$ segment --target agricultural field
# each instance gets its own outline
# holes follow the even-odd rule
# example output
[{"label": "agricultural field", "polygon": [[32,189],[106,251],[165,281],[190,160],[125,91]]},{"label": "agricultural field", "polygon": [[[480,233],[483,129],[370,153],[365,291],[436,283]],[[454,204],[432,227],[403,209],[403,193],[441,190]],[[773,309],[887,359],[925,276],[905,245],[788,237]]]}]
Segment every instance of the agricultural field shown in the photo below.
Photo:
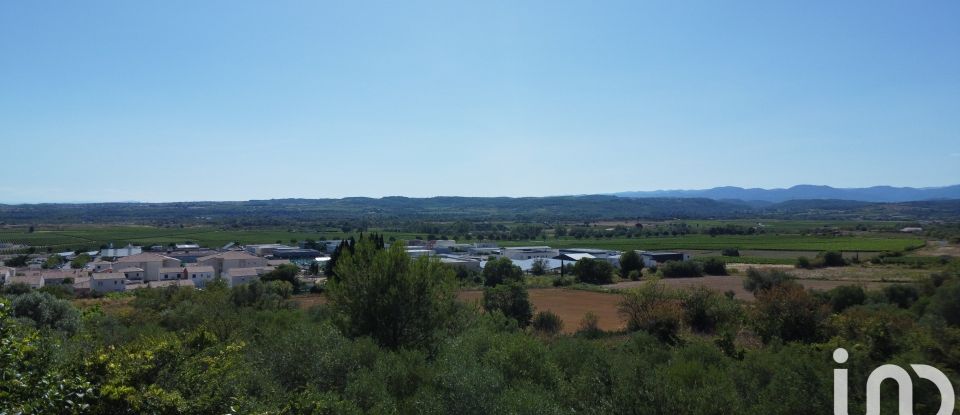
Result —
[{"label": "agricultural field", "polygon": [[[881,221],[815,220],[752,219],[736,219],[734,220],[694,220],[672,221],[639,221],[646,227],[654,226],[667,227],[671,225],[682,223],[686,224],[695,230],[732,225],[748,228],[755,227],[762,229],[765,233],[777,233],[800,234],[806,233],[819,229],[830,229],[853,230],[859,227],[864,227],[872,231],[879,231],[894,232],[913,223],[909,222]],[[600,221],[595,225],[612,227],[619,225],[631,227],[635,225],[637,221]]]},{"label": "agricultural field", "polygon": [[[536,288],[528,290],[530,300],[536,312],[549,310],[558,315],[563,321],[563,332],[568,334],[577,331],[581,320],[589,312],[597,316],[599,327],[604,330],[614,331],[625,329],[625,323],[617,313],[617,305],[621,298],[618,294],[588,291],[573,289],[549,288]],[[483,291],[460,291],[457,296],[461,301],[479,304],[483,297]]]},{"label": "agricultural field", "polygon": [[821,236],[786,234],[730,235],[711,236],[700,234],[692,234],[681,236],[625,238],[577,239],[567,237],[558,239],[519,241],[498,241],[502,246],[548,245],[559,248],[587,247],[617,250],[641,249],[646,250],[720,250],[726,248],[737,248],[741,250],[784,251],[860,251],[866,252],[911,250],[925,246],[925,240],[916,237],[895,235],[873,236]]},{"label": "agricultural field", "polygon": [[[206,227],[180,228],[162,228],[143,226],[103,227],[78,227],[60,227],[53,229],[38,229],[31,233],[27,232],[22,229],[10,230],[0,230],[0,243],[13,243],[45,248],[50,247],[53,251],[95,249],[111,243],[115,246],[123,246],[130,244],[145,246],[192,242],[208,247],[219,247],[231,242],[246,244],[255,243],[289,243],[296,241],[345,238],[350,236],[337,229],[318,231],[270,229],[228,230]],[[417,236],[411,233],[382,232],[386,238],[409,239]]]}]

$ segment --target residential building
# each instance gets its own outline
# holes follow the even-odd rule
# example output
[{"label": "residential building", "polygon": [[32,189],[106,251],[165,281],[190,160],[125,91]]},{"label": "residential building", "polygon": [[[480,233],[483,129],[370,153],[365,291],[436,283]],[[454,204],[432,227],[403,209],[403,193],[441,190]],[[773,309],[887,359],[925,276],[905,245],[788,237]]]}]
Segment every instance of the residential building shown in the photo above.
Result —
[{"label": "residential building", "polygon": [[120,258],[114,263],[113,268],[118,271],[130,268],[138,268],[142,270],[142,279],[146,281],[155,281],[160,279],[160,268],[180,267],[180,261],[177,259],[153,253],[139,253],[141,254],[132,255]]},{"label": "residential building", "polygon": [[112,269],[114,262],[106,261],[98,259],[87,264],[87,268],[90,269],[94,272],[104,272],[105,270]]},{"label": "residential building", "polygon": [[196,261],[198,265],[209,266],[213,267],[216,276],[221,276],[230,269],[239,268],[247,268],[266,267],[268,264],[265,258],[255,256],[245,251],[228,251],[200,258]]},{"label": "residential building", "polygon": [[160,271],[160,281],[178,280],[191,280],[196,288],[203,288],[216,277],[213,266],[197,265],[188,265],[181,267],[162,268]]},{"label": "residential building", "polygon": [[199,258],[217,254],[218,251],[206,248],[201,248],[197,249],[185,249],[169,250],[165,252],[166,256],[180,260],[183,263],[196,263]]},{"label": "residential building", "polygon": [[7,284],[25,284],[29,286],[34,289],[38,289],[44,286],[44,279],[42,275],[38,273],[32,273],[29,275],[15,275],[7,279]]},{"label": "residential building", "polygon": [[232,268],[225,271],[220,275],[227,283],[231,287],[252,282],[259,279],[259,276],[268,271],[264,268],[254,267],[248,268]]},{"label": "residential building", "polygon": [[[49,285],[72,284],[77,278],[89,276],[88,272],[84,270],[60,269],[53,269],[49,270],[43,270],[38,272],[43,276],[44,285]],[[36,273],[39,271],[31,271],[28,273]]]},{"label": "residential building", "polygon": [[123,275],[125,279],[132,280],[144,280],[146,273],[144,269],[136,267],[126,267],[115,271],[111,269],[105,272],[108,273],[115,273],[118,275]]},{"label": "residential building", "polygon": [[119,272],[104,272],[102,273],[94,273],[87,281],[90,290],[96,292],[102,293],[111,292],[118,292],[125,291],[126,287],[126,279],[124,274]]}]

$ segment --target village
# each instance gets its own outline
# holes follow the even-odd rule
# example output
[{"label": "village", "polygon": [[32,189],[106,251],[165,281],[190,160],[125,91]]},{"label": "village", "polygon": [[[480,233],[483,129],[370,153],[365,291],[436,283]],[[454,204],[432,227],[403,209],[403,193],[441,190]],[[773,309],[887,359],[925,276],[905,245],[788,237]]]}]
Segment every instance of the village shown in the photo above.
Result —
[{"label": "village", "polygon": [[[0,285],[21,284],[34,289],[50,286],[68,287],[78,296],[172,286],[202,288],[219,277],[230,287],[252,282],[283,265],[295,265],[299,270],[298,278],[308,287],[321,286],[326,280],[323,271],[342,240],[304,241],[295,246],[276,243],[240,245],[232,243],[218,248],[203,247],[194,243],[144,247],[130,245],[120,248],[107,247],[98,251],[53,253],[48,255],[32,255],[23,267],[0,266]],[[615,268],[620,268],[621,251],[587,248],[553,248],[549,246],[500,247],[495,243],[458,243],[454,240],[406,240],[405,251],[413,259],[424,256],[432,257],[446,265],[467,273],[480,273],[490,259],[506,258],[527,274],[562,274],[566,268],[583,259],[605,261]],[[685,261],[690,259],[690,254],[677,252],[658,252],[637,250],[645,266],[653,267],[668,261]],[[59,265],[50,267],[52,257]],[[86,260],[79,263],[75,260],[82,256]]]}]

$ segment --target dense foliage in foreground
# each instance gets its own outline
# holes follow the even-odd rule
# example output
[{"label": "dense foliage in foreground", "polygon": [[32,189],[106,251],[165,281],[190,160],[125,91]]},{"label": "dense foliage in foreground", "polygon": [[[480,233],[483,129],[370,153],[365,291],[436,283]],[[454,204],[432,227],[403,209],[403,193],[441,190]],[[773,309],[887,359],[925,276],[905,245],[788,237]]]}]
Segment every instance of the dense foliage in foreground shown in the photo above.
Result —
[{"label": "dense foliage in foreground", "polygon": [[[426,259],[408,262],[398,249],[383,251],[361,244],[355,256],[348,255],[331,290],[331,304],[304,311],[291,306],[288,282],[257,283],[231,289],[217,283],[203,291],[175,287],[147,290],[78,310],[46,293],[17,294],[0,302],[0,413],[196,413],[200,414],[255,413],[349,414],[353,413],[520,414],[788,414],[832,412],[832,351],[839,346],[849,350],[851,413],[862,413],[866,375],[881,363],[923,363],[941,368],[957,384],[960,367],[960,280],[956,270],[934,276],[927,283],[868,293],[849,288],[826,293],[810,293],[775,274],[753,273],[750,281],[759,301],[747,305],[705,290],[671,292],[655,282],[625,296],[622,308],[633,332],[604,334],[587,324],[578,335],[554,335],[537,327],[559,327],[555,317],[540,316],[526,329],[499,312],[484,313],[452,300],[450,275]],[[915,381],[917,413],[934,413],[940,399],[932,385]],[[886,399],[884,413],[894,413],[894,399]]]}]

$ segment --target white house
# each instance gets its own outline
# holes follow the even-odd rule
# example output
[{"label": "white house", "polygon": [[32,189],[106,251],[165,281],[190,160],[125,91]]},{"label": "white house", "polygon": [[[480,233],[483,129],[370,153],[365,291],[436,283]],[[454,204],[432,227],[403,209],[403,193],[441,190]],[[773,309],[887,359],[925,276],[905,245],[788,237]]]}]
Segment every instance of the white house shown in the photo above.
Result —
[{"label": "white house", "polygon": [[174,258],[152,253],[142,253],[121,258],[114,263],[113,268],[116,270],[123,270],[129,268],[138,268],[143,270],[143,280],[148,281],[156,281],[160,279],[160,268],[180,267],[180,261]]},{"label": "white house", "polygon": [[136,267],[128,267],[116,270],[110,269],[102,273],[115,273],[122,276],[127,279],[132,280],[144,280],[146,273],[144,269]]},{"label": "white house", "polygon": [[228,284],[231,287],[252,282],[252,281],[259,280],[260,275],[268,271],[264,268],[231,268],[220,275]]},{"label": "white house", "polygon": [[90,268],[94,272],[103,272],[108,269],[112,269],[114,263],[109,261],[100,260],[98,259],[87,264],[87,268]]},{"label": "white house", "polygon": [[45,282],[43,277],[40,273],[36,273],[29,275],[15,275],[7,279],[7,284],[25,284],[29,286],[34,289],[38,289],[44,286]]},{"label": "white house", "polygon": [[221,276],[226,272],[234,268],[249,268],[266,267],[268,264],[265,258],[258,257],[242,251],[228,251],[216,254],[198,258],[197,265],[210,266],[214,269],[215,275]]},{"label": "white house", "polygon": [[183,267],[161,268],[160,273],[161,276],[160,281],[175,280],[191,280],[196,288],[204,288],[206,284],[213,280],[216,275],[212,266],[194,265],[188,265]]},{"label": "white house", "polygon": [[119,272],[105,272],[103,273],[94,273],[89,280],[89,286],[90,290],[101,293],[112,292],[118,292],[125,291],[126,287],[126,279],[124,274]]}]

